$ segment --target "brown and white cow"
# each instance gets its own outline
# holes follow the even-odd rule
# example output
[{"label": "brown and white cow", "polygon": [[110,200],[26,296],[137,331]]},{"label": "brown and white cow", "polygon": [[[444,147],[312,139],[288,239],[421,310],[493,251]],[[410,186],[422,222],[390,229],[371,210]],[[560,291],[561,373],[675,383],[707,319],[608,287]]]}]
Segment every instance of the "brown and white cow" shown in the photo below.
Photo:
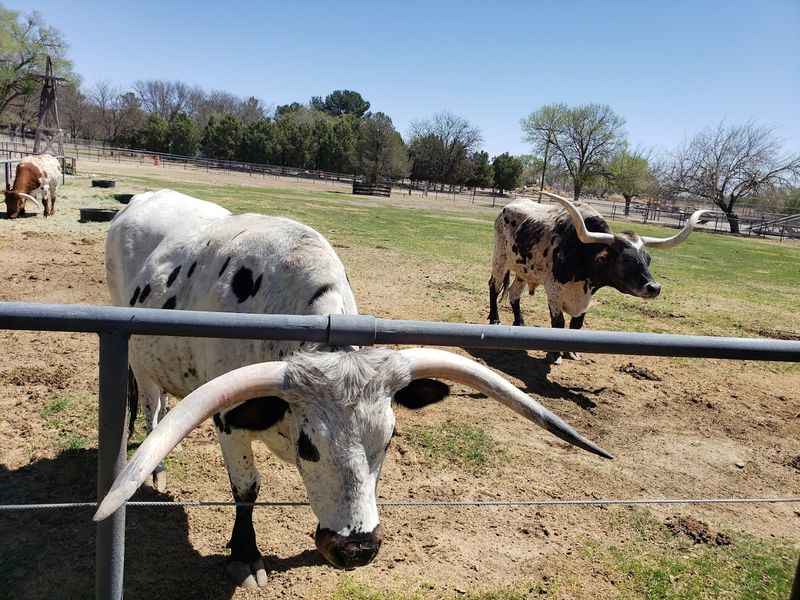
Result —
[{"label": "brown and white cow", "polygon": [[5,191],[5,201],[7,208],[7,218],[12,219],[24,214],[26,201],[30,200],[40,208],[42,208],[32,194],[41,187],[44,206],[42,214],[46,217],[54,214],[54,206],[56,198],[56,190],[61,174],[59,162],[54,156],[47,154],[26,156],[18,163],[13,185]]},{"label": "brown and white cow", "polygon": [[[570,329],[580,329],[594,293],[602,287],[610,286],[625,294],[650,299],[659,295],[661,288],[649,271],[651,258],[645,247],[669,248],[681,243],[686,239],[706,211],[700,210],[693,213],[684,228],[676,235],[666,238],[644,237],[632,232],[612,233],[604,218],[587,204],[575,203],[555,194],[544,192],[559,203],[554,205],[537,204],[528,199],[521,199],[507,205],[495,220],[495,242],[491,277],[489,281],[490,323],[499,324],[498,300],[508,291],[515,326],[524,325],[520,307],[520,298],[526,286],[532,296],[538,285],[544,286],[547,296],[552,327],[564,328],[564,312],[571,314]],[[548,354],[548,361],[559,363],[562,355],[552,352]],[[575,358],[574,353],[566,353],[564,357]]]}]

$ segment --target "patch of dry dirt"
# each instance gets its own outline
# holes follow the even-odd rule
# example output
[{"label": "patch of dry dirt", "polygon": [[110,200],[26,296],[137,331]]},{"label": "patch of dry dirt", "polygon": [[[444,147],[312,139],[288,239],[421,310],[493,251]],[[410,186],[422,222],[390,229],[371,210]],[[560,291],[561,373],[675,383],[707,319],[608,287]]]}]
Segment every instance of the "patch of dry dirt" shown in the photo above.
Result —
[{"label": "patch of dry dirt", "polygon": [[722,532],[713,533],[709,528],[707,524],[692,517],[688,516],[675,515],[667,518],[665,522],[666,527],[676,536],[683,536],[688,538],[696,544],[712,544],[720,546],[731,545],[731,539],[728,535]]},{"label": "patch of dry dirt", "polygon": [[[398,409],[400,437],[390,450],[382,474],[380,497],[386,499],[463,499],[610,498],[797,495],[800,491],[799,467],[786,457],[800,457],[800,380],[796,373],[762,364],[636,357],[635,371],[658,376],[631,377],[628,356],[589,356],[550,368],[541,352],[457,350],[493,368],[617,456],[608,462],[572,449],[493,402],[458,385],[449,401],[415,412]],[[615,597],[615,582],[592,576],[592,565],[581,551],[587,539],[605,545],[625,538],[609,515],[617,509],[515,508],[438,510],[387,508],[381,511],[387,538],[375,563],[346,575],[324,565],[312,545],[315,521],[309,508],[258,509],[255,518],[256,532],[270,572],[270,587],[258,593],[232,589],[223,579],[225,548],[233,521],[232,508],[182,509],[130,509],[125,578],[128,597],[213,598],[326,597],[345,575],[380,589],[417,590],[430,597],[528,582],[536,595],[557,580],[574,582],[556,597],[596,598]],[[0,503],[94,499],[95,449],[62,451],[53,444],[53,427],[39,413],[57,393],[95,394],[97,390],[97,341],[92,335],[0,331]],[[52,220],[0,221],[0,300],[107,304],[103,263],[103,224],[77,224],[77,206],[84,200],[63,197]],[[486,322],[484,286],[456,276],[443,265],[383,249],[339,247],[363,313],[395,318]],[[92,595],[94,528],[88,511],[0,514],[0,551],[17,560],[4,586],[15,598],[49,598],[59,589],[65,598]],[[402,435],[403,424],[433,426],[451,420],[485,429],[504,449],[505,457],[496,467],[474,474],[428,462]],[[140,498],[230,500],[227,478],[211,425],[206,422],[169,458],[169,492],[139,491]],[[691,516],[715,528],[800,540],[800,518],[791,505],[695,506]],[[297,472],[257,446],[256,455],[264,477],[260,500],[305,500],[304,490]],[[530,325],[547,325],[547,309],[529,316]],[[675,513],[671,508],[651,509],[662,520]]]}]

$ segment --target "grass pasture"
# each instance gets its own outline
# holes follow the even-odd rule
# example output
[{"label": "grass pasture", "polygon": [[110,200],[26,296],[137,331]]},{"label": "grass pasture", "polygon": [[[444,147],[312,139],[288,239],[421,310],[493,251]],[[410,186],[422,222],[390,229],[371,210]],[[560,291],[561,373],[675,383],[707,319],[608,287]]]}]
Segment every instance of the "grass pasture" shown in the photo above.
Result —
[{"label": "grass pasture", "polygon": [[[346,574],[321,564],[310,537],[316,523],[309,509],[257,509],[255,530],[270,573],[269,587],[256,593],[233,589],[224,579],[225,548],[233,521],[233,509],[129,509],[126,598],[333,598],[337,600],[515,600],[523,598],[736,599],[786,598],[800,550],[800,505],[773,505],[578,508],[386,509],[381,512],[387,539],[373,564]],[[800,495],[800,368],[788,364],[594,355],[549,368],[540,353],[456,350],[493,368],[617,456],[616,461],[601,461],[569,449],[499,405],[457,385],[448,401],[417,411],[397,410],[398,432],[386,458],[379,490],[381,498],[429,500],[561,498],[746,497]],[[102,174],[117,177],[117,193],[170,187],[241,212],[262,212],[296,218],[323,232],[343,259],[362,311],[384,317],[484,323],[488,311],[486,285],[491,254],[493,211],[441,205],[406,207],[399,195],[388,201],[354,196],[323,186],[258,186],[243,177],[241,182],[190,181],[190,177],[116,172],[110,164]],[[97,343],[90,335],[1,332],[0,346],[7,349],[0,376],[0,504],[93,499],[96,437]],[[650,303],[603,289],[587,317],[589,329],[800,338],[797,296],[800,285],[800,246],[697,233],[675,250],[653,251],[652,273],[663,286],[662,296]],[[116,204],[109,192],[89,189],[87,178],[76,177],[65,186],[54,218],[1,222],[0,300],[106,303],[102,241],[107,224],[77,224],[77,207]],[[94,530],[88,510],[56,513],[0,513],[0,598],[92,597]],[[230,499],[228,483],[212,428],[206,423],[169,456],[167,494],[143,489],[140,499]],[[298,474],[256,445],[263,478],[261,500],[305,499]],[[529,325],[549,325],[543,293],[521,301]],[[665,236],[670,230],[612,222],[612,227]],[[511,314],[505,306],[500,317],[510,324]],[[143,438],[140,422],[134,442]]]}]

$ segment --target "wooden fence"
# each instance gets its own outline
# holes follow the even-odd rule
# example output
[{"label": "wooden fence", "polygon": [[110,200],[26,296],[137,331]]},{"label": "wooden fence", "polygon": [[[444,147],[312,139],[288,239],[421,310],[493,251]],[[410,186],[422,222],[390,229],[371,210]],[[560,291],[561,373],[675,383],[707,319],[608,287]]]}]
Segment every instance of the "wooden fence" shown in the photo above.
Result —
[{"label": "wooden fence", "polygon": [[392,187],[391,182],[384,182],[369,183],[361,182],[355,179],[353,181],[352,193],[355,195],[367,195],[387,197],[391,197],[391,189]]}]

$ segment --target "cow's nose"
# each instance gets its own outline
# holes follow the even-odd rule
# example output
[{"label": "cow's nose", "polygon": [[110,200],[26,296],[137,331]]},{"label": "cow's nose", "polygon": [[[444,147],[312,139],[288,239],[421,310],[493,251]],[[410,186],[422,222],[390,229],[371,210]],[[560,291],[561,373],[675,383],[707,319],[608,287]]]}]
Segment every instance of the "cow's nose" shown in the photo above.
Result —
[{"label": "cow's nose", "polygon": [[648,282],[645,287],[648,297],[652,298],[657,297],[660,293],[661,289],[661,285],[655,282]]},{"label": "cow's nose", "polygon": [[376,556],[381,546],[383,535],[382,527],[378,525],[372,532],[352,534],[347,536],[343,536],[328,529],[322,529],[318,527],[315,537],[317,547],[329,563],[338,568],[351,569],[369,564]]}]

